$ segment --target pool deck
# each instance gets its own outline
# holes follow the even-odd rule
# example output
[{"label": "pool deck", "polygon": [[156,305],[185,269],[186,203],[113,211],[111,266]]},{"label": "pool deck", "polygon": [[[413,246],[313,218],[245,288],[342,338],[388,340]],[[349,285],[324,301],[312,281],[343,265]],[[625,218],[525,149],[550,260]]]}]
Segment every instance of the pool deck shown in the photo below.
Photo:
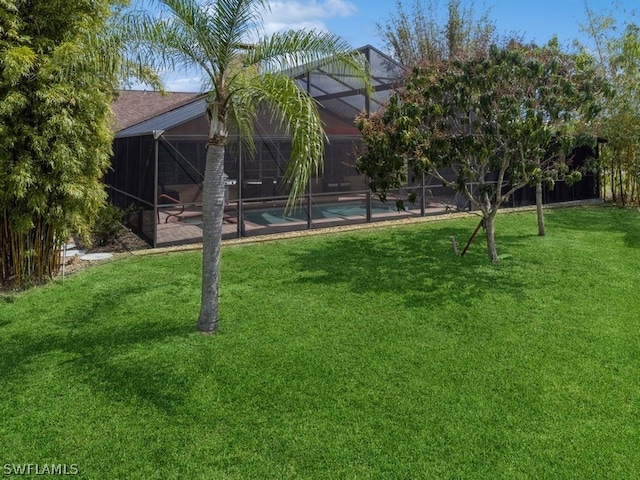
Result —
[{"label": "pool deck", "polygon": [[[331,201],[315,203],[312,210],[314,216],[310,226],[307,219],[282,218],[282,211],[285,207],[286,200],[274,200],[247,204],[242,208],[247,214],[242,225],[242,236],[238,235],[237,211],[234,203],[228,206],[223,225],[223,240],[263,235],[278,234],[295,231],[362,224],[367,223],[366,212],[367,195],[358,194],[335,195]],[[163,208],[158,211],[156,246],[161,247],[202,242],[201,215],[201,206],[191,205],[186,208]],[[392,207],[394,203],[390,200],[382,209],[374,207],[371,217],[371,222],[400,219],[420,216],[420,210],[412,209],[402,212],[397,212]],[[430,206],[426,215],[438,215],[447,212],[445,205],[438,203]],[[273,218],[248,218],[253,213],[261,213],[270,212]],[[325,217],[323,208],[335,207],[334,211]],[[346,207],[343,214],[339,211]],[[360,210],[355,214],[353,209]]]},{"label": "pool deck", "polygon": [[[167,223],[161,223],[157,225],[157,247],[163,247],[174,245],[180,245],[192,243],[198,243],[202,241],[202,230],[200,226],[181,221],[171,221]],[[266,225],[261,225],[245,220],[243,237],[249,237],[283,233],[293,231],[308,230],[308,225],[306,221],[295,221]],[[367,224],[366,217],[360,215],[352,216],[312,219],[312,229],[326,228],[347,225]],[[403,212],[386,212],[372,215],[372,223],[391,220],[397,220],[420,217],[420,210],[411,210]],[[224,221],[223,226],[223,239],[237,238],[237,222]],[[427,215],[432,216],[447,213],[443,207],[429,209]]]},{"label": "pool deck", "polygon": [[[348,231],[362,229],[391,227],[416,223],[439,221],[456,218],[478,217],[479,212],[454,212],[442,208],[440,214],[431,214],[424,216],[418,214],[380,221],[353,223],[343,223],[337,226],[321,225],[315,225],[316,228],[307,229],[306,224],[301,228],[269,232],[263,231],[257,234],[247,234],[239,239],[236,235],[237,224],[223,224],[223,243],[228,245],[261,242],[277,239],[290,238],[322,234],[329,232]],[[198,239],[190,241],[194,236],[186,238],[176,237],[181,242],[170,244],[158,245],[158,248],[132,251],[131,254],[138,255],[161,253],[170,251],[202,249],[201,239],[202,235],[200,230]],[[592,205],[599,205],[603,203],[603,199],[591,199],[589,200],[582,200],[545,204],[545,209],[578,207]],[[508,207],[501,209],[503,213],[534,211],[537,206]]]},{"label": "pool deck", "polygon": [[[157,225],[157,247],[164,247],[174,245],[178,245],[194,243],[198,243],[202,241],[203,232],[200,226],[191,224],[184,222],[171,222],[167,223],[162,223]],[[236,224],[226,223],[223,226],[223,237],[226,238],[236,237],[237,233],[237,228]]]}]

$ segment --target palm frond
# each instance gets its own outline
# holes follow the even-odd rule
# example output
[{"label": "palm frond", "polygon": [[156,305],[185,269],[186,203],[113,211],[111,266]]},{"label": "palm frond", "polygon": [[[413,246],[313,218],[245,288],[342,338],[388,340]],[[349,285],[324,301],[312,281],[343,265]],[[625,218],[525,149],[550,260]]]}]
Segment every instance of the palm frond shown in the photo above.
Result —
[{"label": "palm frond", "polygon": [[[196,0],[148,0],[146,11],[129,11],[124,23],[128,32],[132,55],[145,64],[154,66],[157,70],[198,70],[204,74],[204,91],[222,90],[226,83],[230,68],[235,72],[239,57],[243,56],[247,49],[247,39],[261,24],[260,12],[265,0],[209,0],[203,3]],[[156,11],[151,6],[160,7],[160,13],[150,13]]]},{"label": "palm frond", "polygon": [[291,135],[292,143],[291,155],[284,178],[290,183],[290,195],[288,205],[290,207],[303,196],[312,175],[320,173],[323,167],[324,148],[326,137],[315,101],[307,93],[300,90],[292,78],[287,75],[275,73],[264,73],[248,79],[248,83],[234,93],[234,113],[243,121],[250,121],[249,116],[243,116],[241,112],[255,112],[262,106],[268,107],[274,122],[278,123],[285,134]]},{"label": "palm frond", "polygon": [[204,9],[210,12],[211,20],[210,35],[219,45],[224,47],[222,53],[227,55],[219,60],[226,65],[237,50],[244,50],[250,37],[261,26],[261,17],[260,12],[265,3],[263,0],[228,0],[224,1],[210,0],[205,3]]},{"label": "palm frond", "polygon": [[371,79],[369,72],[369,66],[364,56],[339,37],[331,33],[305,30],[277,33],[259,40],[248,53],[244,61],[251,65],[259,65],[262,72],[281,72],[293,76],[319,68],[336,75],[347,75],[357,82],[356,88],[361,88],[365,91],[372,93]]}]

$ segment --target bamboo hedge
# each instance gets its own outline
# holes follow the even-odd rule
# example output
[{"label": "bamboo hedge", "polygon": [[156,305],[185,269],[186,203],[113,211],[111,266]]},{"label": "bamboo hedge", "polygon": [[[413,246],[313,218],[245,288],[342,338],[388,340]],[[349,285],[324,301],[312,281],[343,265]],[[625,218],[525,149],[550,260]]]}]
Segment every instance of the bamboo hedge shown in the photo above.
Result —
[{"label": "bamboo hedge", "polygon": [[101,178],[109,164],[112,141],[110,108],[117,79],[113,69],[105,67],[108,53],[102,40],[111,14],[111,1],[59,0],[36,2],[28,0],[0,0],[0,287],[4,289],[22,287],[43,282],[57,274],[61,267],[60,250],[71,233],[86,234],[105,199]]},{"label": "bamboo hedge", "polygon": [[2,269],[2,278],[5,284],[25,285],[30,281],[39,281],[51,277],[57,273],[61,267],[60,242],[57,242],[50,223],[45,218],[39,218],[34,226],[25,233],[20,233],[10,226],[11,217],[5,209],[3,213],[2,237],[0,241],[2,248],[2,257],[0,261]]}]

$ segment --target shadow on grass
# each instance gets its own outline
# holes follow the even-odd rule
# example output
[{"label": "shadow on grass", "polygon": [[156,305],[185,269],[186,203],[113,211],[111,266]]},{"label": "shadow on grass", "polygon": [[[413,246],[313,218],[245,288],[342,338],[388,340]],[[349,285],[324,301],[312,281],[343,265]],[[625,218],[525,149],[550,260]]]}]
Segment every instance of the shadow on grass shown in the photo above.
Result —
[{"label": "shadow on grass", "polygon": [[625,245],[632,248],[640,248],[640,212],[636,209],[607,206],[598,206],[596,207],[576,207],[571,210],[575,213],[571,215],[562,214],[562,211],[551,210],[545,214],[545,222],[549,228],[560,228],[568,230],[586,231],[604,233],[620,232],[624,234]]},{"label": "shadow on grass", "polygon": [[[300,269],[309,273],[302,281],[323,285],[341,285],[358,294],[391,293],[401,298],[406,306],[412,308],[436,308],[448,302],[454,302],[462,307],[475,304],[489,292],[498,288],[503,292],[517,297],[522,294],[523,283],[509,275],[509,255],[505,254],[499,265],[493,265],[488,261],[485,232],[480,232],[465,257],[455,256],[450,239],[455,230],[458,234],[461,252],[475,227],[475,220],[467,222],[467,227],[454,226],[398,228],[374,235],[351,235],[337,237],[296,255],[295,259]],[[499,248],[504,251],[509,250],[522,239],[515,237],[499,237]]]},{"label": "shadow on grass", "polygon": [[[28,326],[4,334],[4,347],[0,353],[0,369],[7,380],[16,380],[19,387],[20,380],[35,375],[36,382],[38,373],[31,373],[42,363],[62,373],[60,381],[83,383],[97,394],[103,395],[112,401],[119,402],[153,404],[156,408],[171,412],[179,407],[190,390],[189,377],[183,370],[182,357],[176,355],[171,346],[193,335],[195,330],[195,312],[193,322],[186,322],[171,316],[177,309],[147,308],[142,315],[136,306],[156,287],[147,285],[136,287],[129,285],[119,286],[116,282],[102,287],[100,291],[78,296],[64,305],[51,305],[51,309],[39,318],[29,319]],[[72,288],[82,291],[82,285],[78,283]]]}]

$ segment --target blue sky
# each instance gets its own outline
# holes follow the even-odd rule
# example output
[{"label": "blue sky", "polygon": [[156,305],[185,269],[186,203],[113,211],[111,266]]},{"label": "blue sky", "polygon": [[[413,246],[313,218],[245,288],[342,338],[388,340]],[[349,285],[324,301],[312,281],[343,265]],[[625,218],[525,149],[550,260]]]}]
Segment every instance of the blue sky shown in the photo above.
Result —
[{"label": "blue sky", "polygon": [[[312,28],[331,31],[341,36],[356,48],[369,44],[384,50],[383,44],[377,33],[376,23],[384,23],[396,10],[397,1],[392,0],[270,0],[271,10],[264,15],[266,33],[291,28]],[[499,34],[516,32],[524,36],[524,40],[544,43],[557,33],[561,44],[569,45],[575,38],[586,40],[580,29],[580,24],[586,23],[585,0],[474,0],[476,12],[489,11],[490,18],[495,22]],[[591,10],[598,13],[609,13],[624,21],[633,18],[632,10],[640,10],[639,0],[586,0]],[[199,83],[196,76],[175,73],[166,77],[167,89],[175,91],[199,91]],[[402,0],[406,11],[410,11],[415,0]],[[445,0],[438,1],[444,7],[449,3]]]},{"label": "blue sky", "polygon": [[[378,47],[382,46],[375,27],[376,23],[381,23],[396,11],[396,0],[280,0],[270,2],[272,6],[272,14],[267,17],[267,22],[273,21],[286,26],[312,26],[333,31],[349,41],[352,45],[357,47],[370,44]],[[543,43],[556,33],[563,43],[580,36],[580,24],[586,21],[585,0],[484,0],[475,0],[475,8],[478,13],[488,9],[491,19],[495,21],[499,33],[519,32],[525,36],[525,40]],[[612,10],[612,0],[587,0],[590,9],[597,12],[604,11],[621,14],[624,9],[629,11],[640,7],[638,0],[621,0],[618,7]],[[402,0],[405,10],[410,11],[415,0]],[[445,0],[437,2],[444,7],[449,3]]]}]

